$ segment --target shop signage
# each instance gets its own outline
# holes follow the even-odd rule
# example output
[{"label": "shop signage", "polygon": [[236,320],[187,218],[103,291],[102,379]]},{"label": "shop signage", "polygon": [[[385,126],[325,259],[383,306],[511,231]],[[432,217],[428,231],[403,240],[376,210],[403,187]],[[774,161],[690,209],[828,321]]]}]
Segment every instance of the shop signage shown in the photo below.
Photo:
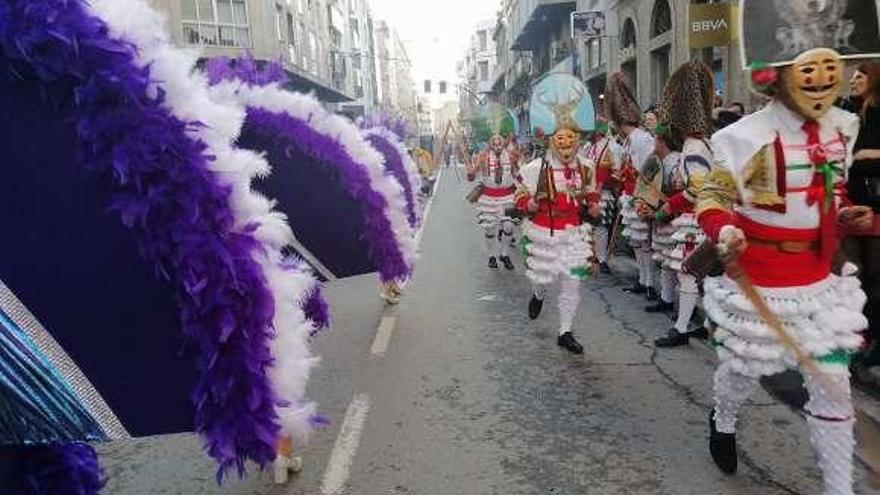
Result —
[{"label": "shop signage", "polygon": [[690,48],[702,48],[728,45],[733,38],[734,28],[734,21],[733,10],[730,4],[724,3],[714,4],[690,4],[688,24],[689,30],[689,42]]}]

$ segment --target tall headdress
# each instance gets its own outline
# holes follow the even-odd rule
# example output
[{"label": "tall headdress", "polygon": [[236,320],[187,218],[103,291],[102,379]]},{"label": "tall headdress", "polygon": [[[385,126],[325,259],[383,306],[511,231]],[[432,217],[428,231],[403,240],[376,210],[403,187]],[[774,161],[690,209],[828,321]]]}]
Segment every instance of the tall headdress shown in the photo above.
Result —
[{"label": "tall headdress", "polygon": [[641,124],[643,115],[630,84],[625,75],[621,72],[614,72],[609,77],[605,90],[605,113],[607,118],[619,128],[625,124],[636,126]]},{"label": "tall headdress", "polygon": [[581,132],[593,130],[595,126],[595,114],[592,100],[587,89],[581,81],[571,75],[559,73],[554,73],[545,77],[537,83],[533,90],[530,102],[530,122],[533,135],[540,129],[549,135],[554,134],[558,129],[566,128]]},{"label": "tall headdress", "polygon": [[743,29],[740,37],[742,57],[745,66],[752,70],[752,80],[755,91],[765,94],[773,94],[776,72],[771,68],[792,64],[799,55],[816,48],[825,48],[836,51],[844,59],[880,57],[880,34],[878,16],[878,3],[874,0],[819,0],[815,1],[769,0],[742,0],[740,25]]},{"label": "tall headdress", "polygon": [[679,67],[672,75],[666,85],[659,104],[658,117],[658,128],[662,130],[667,129],[681,139],[697,135],[707,137],[712,134],[713,127],[711,114],[714,96],[714,79],[711,69],[701,61],[690,61]]},{"label": "tall headdress", "polygon": [[500,135],[506,138],[507,137],[518,134],[519,129],[517,120],[512,111],[496,103],[490,102],[478,108],[470,121],[471,131],[471,136],[475,143],[486,144],[493,135]]}]

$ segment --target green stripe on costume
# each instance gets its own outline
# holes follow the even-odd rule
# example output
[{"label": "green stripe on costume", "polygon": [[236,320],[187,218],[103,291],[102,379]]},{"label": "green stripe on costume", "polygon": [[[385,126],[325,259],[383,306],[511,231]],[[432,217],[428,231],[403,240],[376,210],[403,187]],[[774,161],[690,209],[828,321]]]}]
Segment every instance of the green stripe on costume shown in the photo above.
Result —
[{"label": "green stripe on costume", "polygon": [[816,357],[815,359],[818,363],[823,364],[832,364],[849,365],[851,361],[853,353],[843,350],[839,350],[831,353]]},{"label": "green stripe on costume", "polygon": [[590,270],[586,267],[578,267],[570,269],[571,276],[582,279],[586,278],[590,275]]}]

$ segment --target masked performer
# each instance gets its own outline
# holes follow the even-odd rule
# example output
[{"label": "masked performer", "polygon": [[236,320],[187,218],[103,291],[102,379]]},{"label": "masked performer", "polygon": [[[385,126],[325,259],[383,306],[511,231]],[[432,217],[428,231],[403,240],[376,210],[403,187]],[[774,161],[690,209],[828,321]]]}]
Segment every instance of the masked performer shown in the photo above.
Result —
[{"label": "masked performer", "polygon": [[478,185],[469,198],[475,205],[478,225],[484,230],[489,259],[488,264],[489,268],[498,268],[499,259],[507,270],[514,270],[514,265],[509,255],[510,241],[514,232],[514,222],[507,212],[513,208],[518,174],[517,155],[511,151],[506,138],[503,134],[512,135],[514,121],[505,108],[498,111],[489,111],[489,115],[482,119],[484,125],[491,125],[495,131],[488,139],[488,148],[478,154],[466,173],[469,181],[477,181]]},{"label": "masked performer", "polygon": [[639,270],[639,277],[635,285],[626,291],[636,294],[646,294],[649,300],[654,300],[658,297],[653,287],[652,260],[650,246],[650,226],[637,212],[637,205],[633,198],[637,171],[652,153],[654,145],[653,136],[642,127],[642,112],[624,75],[618,71],[610,76],[606,89],[606,112],[623,139],[623,149],[621,171],[616,177],[621,184],[621,221],[625,226],[623,236],[628,238],[630,245],[634,249]]},{"label": "masked performer", "polygon": [[[646,307],[645,311],[649,313],[661,313],[673,310],[678,283],[677,273],[668,263],[668,255],[675,247],[674,235],[676,229],[665,220],[661,210],[655,213],[656,218],[653,224],[653,232],[651,245],[653,261],[660,265],[659,281],[660,289],[659,299],[656,303]],[[661,193],[664,197],[672,197],[677,192],[674,177],[680,166],[682,141],[665,126],[658,126],[656,132],[654,154],[662,163],[662,180],[660,185]],[[662,204],[662,208],[666,209],[666,204]]]},{"label": "masked performer", "polygon": [[617,212],[617,191],[619,183],[613,176],[619,172],[620,158],[622,154],[622,148],[610,132],[609,126],[606,120],[599,119],[591,144],[584,149],[583,157],[596,171],[596,186],[600,193],[601,223],[593,230],[596,243],[596,253],[600,271],[606,274],[612,273],[608,264],[609,253],[609,242]]},{"label": "masked performer", "polygon": [[554,75],[543,80],[533,94],[530,111],[532,126],[539,125],[549,133],[549,149],[546,156],[530,163],[522,169],[523,186],[516,205],[530,216],[523,226],[523,244],[528,276],[532,282],[534,291],[528,309],[530,318],[535,319],[540,315],[548,285],[561,278],[559,302],[560,323],[557,344],[575,354],[583,354],[583,348],[572,335],[571,326],[579,304],[581,282],[590,274],[593,256],[591,226],[584,221],[589,216],[598,217],[598,195],[595,191],[594,172],[577,158],[579,144],[578,133],[593,128],[593,110],[588,94],[580,81],[570,76]]},{"label": "masked performer", "polygon": [[668,223],[674,231],[672,238],[675,244],[668,254],[667,268],[677,271],[679,300],[678,315],[674,327],[668,331],[667,336],[657,339],[655,343],[660,347],[671,347],[687,344],[689,337],[688,328],[699,297],[699,289],[697,277],[683,269],[683,262],[704,239],[694,214],[694,203],[712,163],[711,149],[707,140],[712,131],[711,111],[714,94],[713,76],[710,68],[700,61],[692,61],[681,66],[672,76],[665,89],[660,105],[661,129],[683,143],[681,164],[676,171],[676,178],[681,190],[671,196],[656,220]]},{"label": "masked performer", "polygon": [[[832,258],[838,246],[838,225],[857,227],[871,219],[862,207],[846,207],[844,190],[859,118],[832,106],[843,82],[843,64],[837,51],[841,41],[822,30],[804,30],[801,25],[785,28],[789,20],[764,1],[747,0],[742,3],[746,61],[752,62],[752,82],[757,90],[773,98],[765,108],[716,133],[712,138],[713,168],[699,196],[697,208],[699,222],[707,236],[715,241],[728,262],[728,275],[705,279],[704,305],[713,327],[720,363],[715,374],[715,406],[710,418],[710,452],[719,469],[730,474],[737,470],[735,429],[738,412],[762,376],[774,374],[799,364],[790,345],[783,345],[775,332],[756,311],[745,288],[753,284],[802,351],[809,355],[809,366],[822,374],[804,373],[810,397],[804,409],[828,495],[852,495],[853,416],[848,367],[851,353],[860,347],[866,321],[861,311],[866,299],[857,278],[831,273]],[[803,45],[794,58],[782,58],[780,49],[753,42],[766,29],[798,33]],[[874,1],[851,2],[851,15],[877,15]],[[840,17],[824,19],[831,25],[845,25],[854,21]],[[866,38],[878,42],[877,32]],[[773,64],[762,68],[755,61]]]}]

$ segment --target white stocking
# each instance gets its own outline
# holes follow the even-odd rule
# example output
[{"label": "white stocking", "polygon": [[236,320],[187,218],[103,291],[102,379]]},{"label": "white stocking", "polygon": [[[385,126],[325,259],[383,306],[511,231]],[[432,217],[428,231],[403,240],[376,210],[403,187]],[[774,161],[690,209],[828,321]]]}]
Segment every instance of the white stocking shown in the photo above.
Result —
[{"label": "white stocking", "polygon": [[532,283],[532,289],[533,293],[538,300],[543,300],[546,296],[547,289],[546,285],[534,283]]},{"label": "white stocking", "polygon": [[597,252],[597,258],[600,263],[607,263],[608,257],[609,229],[605,226],[599,226],[595,231],[596,246]]},{"label": "white stocking", "polygon": [[668,303],[670,304],[674,302],[676,285],[677,283],[677,272],[674,270],[667,267],[662,267],[660,280],[661,290],[661,299],[664,303]]},{"label": "white stocking", "polygon": [[489,257],[497,257],[498,253],[498,230],[497,226],[485,227],[485,237],[488,254]]},{"label": "white stocking", "polygon": [[513,235],[513,223],[506,221],[502,225],[502,229],[499,234],[499,251],[501,257],[505,257],[509,256],[510,240]]},{"label": "white stocking", "polygon": [[[822,471],[825,485],[825,495],[853,495],[853,471],[854,435],[854,414],[850,391],[849,373],[846,367],[840,366],[838,372],[825,374],[823,382],[805,373],[805,382],[810,398],[804,409],[808,412],[807,420],[810,431],[810,438],[817,455],[819,466]],[[828,390],[828,381],[833,385],[833,390]]]},{"label": "white stocking", "polygon": [[724,361],[719,364],[714,376],[715,410],[716,429],[723,433],[734,433],[738,413],[741,407],[746,401],[759,383],[759,379],[741,374],[733,370],[731,361]]},{"label": "white stocking", "polygon": [[560,321],[559,336],[570,331],[580,300],[580,291],[581,281],[567,278],[562,280],[558,304],[559,308]]},{"label": "white stocking", "polygon": [[687,333],[689,323],[694,312],[699,294],[698,285],[695,276],[682,273],[678,273],[679,289],[679,300],[678,317],[674,328],[680,333]]},{"label": "white stocking", "polygon": [[647,282],[646,277],[644,259],[644,254],[641,248],[635,248],[634,250],[636,261],[638,268],[638,272],[639,276],[638,281],[639,284],[645,286]]}]

